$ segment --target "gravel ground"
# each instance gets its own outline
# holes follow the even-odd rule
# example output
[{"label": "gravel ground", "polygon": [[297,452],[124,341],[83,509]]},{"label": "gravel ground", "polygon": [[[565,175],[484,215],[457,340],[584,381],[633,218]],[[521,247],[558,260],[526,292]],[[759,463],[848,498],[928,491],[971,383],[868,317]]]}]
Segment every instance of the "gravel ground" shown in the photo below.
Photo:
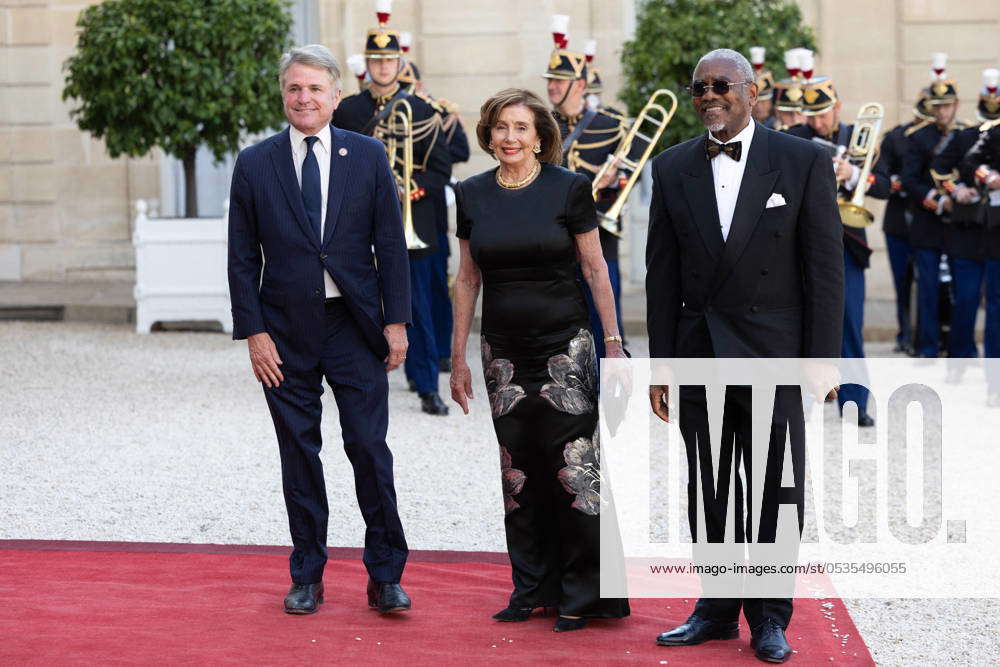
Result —
[{"label": "gravel ground", "polygon": [[[278,454],[264,398],[249,368],[245,346],[216,333],[164,332],[142,337],[123,327],[74,323],[0,322],[0,500],[4,509],[0,539],[61,539],[261,544],[289,544],[281,492]],[[397,491],[408,542],[413,549],[504,550],[499,459],[478,362],[478,342],[473,340],[468,357],[473,370],[476,395],[469,417],[454,406],[448,418],[424,416],[415,395],[407,392],[401,371],[390,375],[391,420],[388,439],[394,453]],[[1000,643],[1000,600],[938,599],[845,600],[858,627],[879,664],[996,664]],[[324,457],[331,516],[330,542],[339,546],[361,546],[364,525],[356,508],[350,466],[342,450],[332,393],[325,392]],[[632,340],[633,355],[645,355],[646,341]],[[886,345],[871,345],[869,354],[889,354]],[[447,376],[441,376],[442,395],[447,394]]]}]

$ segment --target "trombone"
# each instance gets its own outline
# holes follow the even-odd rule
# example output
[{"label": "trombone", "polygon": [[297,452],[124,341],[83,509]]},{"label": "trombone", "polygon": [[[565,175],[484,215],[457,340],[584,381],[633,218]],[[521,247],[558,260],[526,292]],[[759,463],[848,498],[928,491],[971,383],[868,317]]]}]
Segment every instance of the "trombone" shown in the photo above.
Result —
[{"label": "trombone", "polygon": [[847,157],[856,159],[863,155],[864,159],[856,188],[853,195],[849,201],[841,199],[838,200],[842,223],[848,227],[863,228],[874,222],[874,215],[864,207],[865,194],[868,187],[868,179],[874,159],[878,139],[884,115],[884,107],[878,103],[869,103],[862,106],[857,117],[846,153]]},{"label": "trombone", "polygon": [[[623,166],[632,171],[608,212],[598,212],[600,227],[616,236],[621,236],[619,218],[631,192],[659,139],[674,115],[678,102],[674,93],[666,89],[658,89],[649,98],[618,147],[615,153],[609,156],[593,179],[592,195],[596,202],[599,192],[596,186],[610,169]],[[633,144],[637,138],[647,143],[640,157],[633,161],[628,157],[633,151]],[[656,99],[662,96],[669,98],[669,111]],[[640,132],[644,124],[653,125],[651,134]]]},{"label": "trombone", "polygon": [[[412,210],[413,194],[417,189],[412,179],[414,167],[413,146],[413,114],[411,105],[404,99],[399,99],[394,103],[387,119],[388,130],[385,144],[390,165],[401,193],[402,214],[405,238],[408,250],[419,250],[430,247],[420,239],[414,228]],[[400,161],[398,151],[400,141],[402,141],[402,156],[401,173],[397,173],[395,166]]]}]

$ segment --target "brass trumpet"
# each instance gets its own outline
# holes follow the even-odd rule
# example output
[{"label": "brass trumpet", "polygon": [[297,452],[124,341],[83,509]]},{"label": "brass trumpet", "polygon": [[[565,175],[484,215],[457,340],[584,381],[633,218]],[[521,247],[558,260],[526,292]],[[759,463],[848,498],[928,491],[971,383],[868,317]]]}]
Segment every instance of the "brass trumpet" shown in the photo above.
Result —
[{"label": "brass trumpet", "polygon": [[[621,236],[619,229],[619,218],[631,192],[659,139],[675,113],[678,102],[674,93],[666,89],[658,89],[651,95],[646,104],[641,110],[626,135],[621,141],[615,153],[609,156],[593,180],[592,194],[596,202],[599,192],[596,185],[612,167],[624,166],[632,171],[609,210],[603,213],[598,212],[600,227],[616,236]],[[628,157],[633,151],[633,145],[637,138],[647,143],[640,157],[634,160]],[[664,95],[671,101],[669,110],[656,100]],[[655,127],[651,134],[640,132],[645,123]]]},{"label": "brass trumpet", "polygon": [[884,114],[884,107],[878,103],[869,103],[862,106],[857,117],[846,153],[846,158],[856,160],[863,156],[863,162],[857,185],[850,200],[838,199],[842,223],[848,227],[863,228],[873,223],[874,215],[864,207],[865,194],[868,188],[868,179],[873,163]]},{"label": "brass trumpet", "polygon": [[[413,114],[411,105],[404,99],[398,99],[393,105],[387,119],[388,131],[385,142],[389,163],[401,192],[402,214],[405,238],[408,250],[419,250],[430,247],[421,240],[414,229],[412,211],[412,195],[417,190],[412,179],[414,168],[413,145]],[[400,160],[398,153],[400,140],[402,143],[402,156],[400,173],[395,169]]]}]

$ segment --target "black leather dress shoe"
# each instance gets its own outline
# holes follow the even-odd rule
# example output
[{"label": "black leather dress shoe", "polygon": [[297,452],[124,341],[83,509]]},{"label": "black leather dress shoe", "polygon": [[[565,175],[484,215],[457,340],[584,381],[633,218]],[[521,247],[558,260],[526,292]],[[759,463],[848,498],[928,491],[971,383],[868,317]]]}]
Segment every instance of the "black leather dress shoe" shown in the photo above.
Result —
[{"label": "black leather dress shoe", "polygon": [[553,628],[553,632],[566,632],[578,630],[585,628],[587,624],[587,618],[572,618],[560,616],[557,620]]},{"label": "black leather dress shoe", "polygon": [[318,605],[324,601],[324,588],[322,582],[313,584],[299,584],[293,583],[288,593],[284,599],[284,608],[286,613],[293,614],[310,614],[315,613],[318,609]]},{"label": "black leather dress shoe", "polygon": [[861,413],[858,417],[858,427],[873,427],[875,424],[874,419],[867,413]]},{"label": "black leather dress shoe", "polygon": [[433,415],[446,416],[449,412],[448,408],[442,401],[438,393],[427,393],[425,394],[420,394],[421,404],[421,410],[425,413]]},{"label": "black leather dress shoe", "polygon": [[367,587],[368,605],[383,614],[410,610],[412,602],[399,583],[379,583],[369,578]]},{"label": "black leather dress shoe", "polygon": [[685,623],[669,631],[660,634],[657,638],[657,644],[663,646],[683,646],[699,644],[711,640],[724,640],[737,638],[739,634],[737,622],[717,622],[703,618],[693,613]]},{"label": "black leather dress shoe", "polygon": [[784,663],[790,658],[793,652],[786,639],[783,628],[775,621],[769,618],[752,630],[751,646],[755,651],[756,657],[763,661],[773,663]]},{"label": "black leather dress shoe", "polygon": [[533,607],[525,607],[510,606],[494,614],[492,618],[501,622],[523,622],[529,620],[533,611]]}]

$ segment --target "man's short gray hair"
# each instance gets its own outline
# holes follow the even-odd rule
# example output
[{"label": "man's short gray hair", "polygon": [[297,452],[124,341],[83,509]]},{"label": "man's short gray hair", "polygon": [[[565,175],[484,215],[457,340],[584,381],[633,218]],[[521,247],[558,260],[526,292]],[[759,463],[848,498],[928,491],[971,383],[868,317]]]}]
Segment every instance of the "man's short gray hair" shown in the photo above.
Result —
[{"label": "man's short gray hair", "polygon": [[339,64],[329,49],[318,43],[293,48],[282,55],[279,67],[279,84],[283,90],[286,71],[294,64],[299,64],[328,71],[335,89],[340,89],[341,73]]},{"label": "man's short gray hair", "polygon": [[741,80],[752,83],[755,79],[753,68],[747,58],[737,51],[725,48],[722,48],[713,50],[701,57],[696,66],[695,71],[703,62],[711,60],[720,60],[728,62],[737,68],[741,77]]}]

